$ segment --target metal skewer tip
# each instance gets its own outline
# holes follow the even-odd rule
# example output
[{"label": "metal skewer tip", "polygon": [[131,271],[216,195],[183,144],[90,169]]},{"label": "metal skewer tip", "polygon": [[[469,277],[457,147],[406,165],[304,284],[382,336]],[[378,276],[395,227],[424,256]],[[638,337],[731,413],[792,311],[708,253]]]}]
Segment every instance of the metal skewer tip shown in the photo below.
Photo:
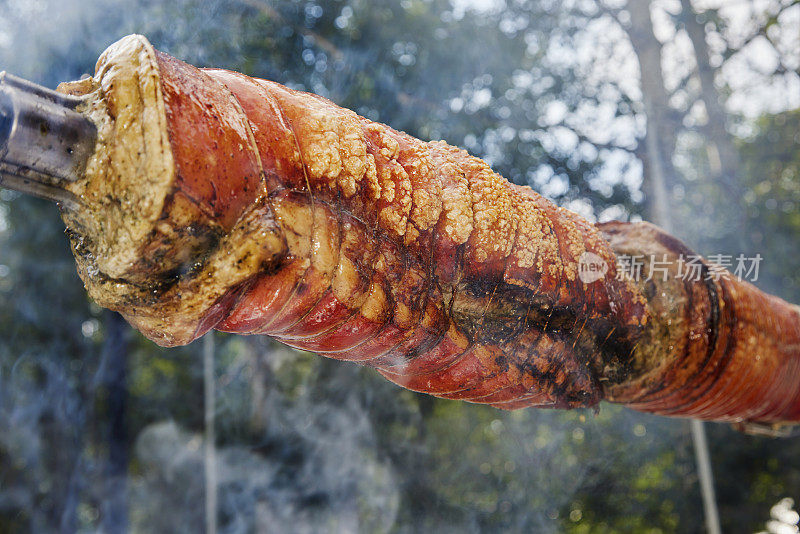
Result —
[{"label": "metal skewer tip", "polygon": [[79,209],[80,203],[77,197],[65,189],[66,185],[79,179],[83,174],[88,159],[93,152],[97,134],[94,124],[75,110],[81,102],[81,98],[65,95],[4,72],[0,72],[0,186],[57,202],[67,209]]}]

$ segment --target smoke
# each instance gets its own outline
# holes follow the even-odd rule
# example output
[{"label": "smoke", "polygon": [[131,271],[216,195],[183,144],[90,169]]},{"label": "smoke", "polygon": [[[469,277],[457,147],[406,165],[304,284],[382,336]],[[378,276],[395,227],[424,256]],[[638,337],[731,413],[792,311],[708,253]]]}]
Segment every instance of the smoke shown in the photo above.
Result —
[{"label": "smoke", "polygon": [[[278,388],[271,388],[254,404],[248,399],[251,409],[248,419],[260,431],[248,440],[243,435],[231,440],[234,430],[229,429],[221,439],[237,443],[218,447],[216,457],[221,532],[387,532],[395,522],[399,504],[399,494],[395,475],[390,462],[377,456],[374,429],[358,399],[346,393],[341,404],[316,401],[307,394],[291,400]],[[203,525],[204,511],[198,504],[203,502],[203,436],[184,429],[172,421],[151,424],[142,431],[136,441],[136,456],[142,467],[142,475],[132,482],[131,508],[138,511],[132,519],[134,529],[144,532],[196,532]],[[243,389],[252,378],[252,365],[265,366],[270,373],[280,372],[280,367],[297,364],[297,352],[279,348],[272,357],[241,358],[228,368],[233,374],[223,374],[217,416],[221,417],[239,396],[236,389]],[[259,381],[265,378],[260,372]]]},{"label": "smoke", "polygon": [[[261,455],[239,446],[221,447],[217,454],[220,532],[251,532],[267,529],[274,532],[387,532],[397,511],[398,500],[391,469],[364,453],[357,463],[349,460],[339,463],[333,455],[310,450],[295,473],[286,473],[286,466],[277,458]],[[202,436],[185,431],[172,422],[161,422],[147,427],[137,439],[136,452],[142,467],[142,475],[132,480],[131,506],[138,512],[132,517],[132,529],[143,532],[197,532],[202,530],[204,511],[198,504],[204,502]]]}]

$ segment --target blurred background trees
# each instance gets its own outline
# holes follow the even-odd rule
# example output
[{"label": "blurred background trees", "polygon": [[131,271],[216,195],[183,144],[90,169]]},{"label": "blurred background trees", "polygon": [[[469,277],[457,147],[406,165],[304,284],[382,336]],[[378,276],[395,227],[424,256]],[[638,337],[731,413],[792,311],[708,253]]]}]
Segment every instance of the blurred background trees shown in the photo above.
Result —
[{"label": "blurred background trees", "polygon": [[[343,106],[424,139],[444,139],[488,160],[502,174],[594,220],[651,218],[660,208],[671,215],[676,233],[702,254],[763,255],[758,286],[800,303],[800,4],[795,0],[635,0],[525,1],[521,0],[283,1],[247,0],[97,1],[0,0],[0,68],[50,86],[91,72],[98,53],[117,38],[132,32],[144,33],[156,47],[198,66],[221,66],[324,95]],[[367,370],[278,346],[264,339],[218,336],[215,367],[220,531],[327,531],[702,532],[702,512],[687,424],[603,405],[599,414],[527,410],[511,413],[404,392]],[[0,190],[0,531],[196,532],[203,527],[203,376],[200,344],[162,351],[86,299],[54,206]],[[800,498],[800,442],[740,435],[725,425],[710,425],[709,432],[724,532],[749,532],[764,527],[772,506],[784,497]]]}]

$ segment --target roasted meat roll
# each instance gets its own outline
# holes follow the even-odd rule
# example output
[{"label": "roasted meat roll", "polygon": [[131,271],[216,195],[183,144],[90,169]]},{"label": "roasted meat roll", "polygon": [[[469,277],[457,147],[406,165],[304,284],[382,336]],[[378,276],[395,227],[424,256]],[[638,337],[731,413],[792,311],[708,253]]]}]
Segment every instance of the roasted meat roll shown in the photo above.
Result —
[{"label": "roasted meat roll", "polygon": [[94,301],[121,314],[147,337],[164,346],[186,344],[213,328],[228,332],[267,335],[293,347],[374,367],[388,379],[411,390],[505,408],[595,406],[603,398],[652,412],[728,421],[788,422],[800,420],[800,314],[797,308],[725,273],[715,277],[705,261],[698,281],[673,276],[638,278],[619,265],[622,254],[675,259],[689,250],[650,224],[612,223],[598,226],[495,174],[485,162],[443,142],[426,142],[368,120],[321,97],[229,71],[196,68],[155,50],[145,38],[131,35],[112,45],[98,60],[95,77],[60,85],[59,91],[83,98],[79,110],[97,126],[97,142],[82,179],[68,185],[81,207],[62,211],[81,277]]}]

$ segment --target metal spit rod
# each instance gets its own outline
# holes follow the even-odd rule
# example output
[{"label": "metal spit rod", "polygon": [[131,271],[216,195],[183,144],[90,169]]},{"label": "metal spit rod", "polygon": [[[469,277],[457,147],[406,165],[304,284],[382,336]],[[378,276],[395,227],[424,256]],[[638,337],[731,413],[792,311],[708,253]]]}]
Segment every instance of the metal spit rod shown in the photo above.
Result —
[{"label": "metal spit rod", "polygon": [[97,134],[95,124],[75,110],[83,99],[59,93],[5,72],[0,72],[0,186],[57,202],[66,209],[79,209],[80,200],[64,188],[67,183],[76,181],[83,175],[87,161],[94,150]]}]

